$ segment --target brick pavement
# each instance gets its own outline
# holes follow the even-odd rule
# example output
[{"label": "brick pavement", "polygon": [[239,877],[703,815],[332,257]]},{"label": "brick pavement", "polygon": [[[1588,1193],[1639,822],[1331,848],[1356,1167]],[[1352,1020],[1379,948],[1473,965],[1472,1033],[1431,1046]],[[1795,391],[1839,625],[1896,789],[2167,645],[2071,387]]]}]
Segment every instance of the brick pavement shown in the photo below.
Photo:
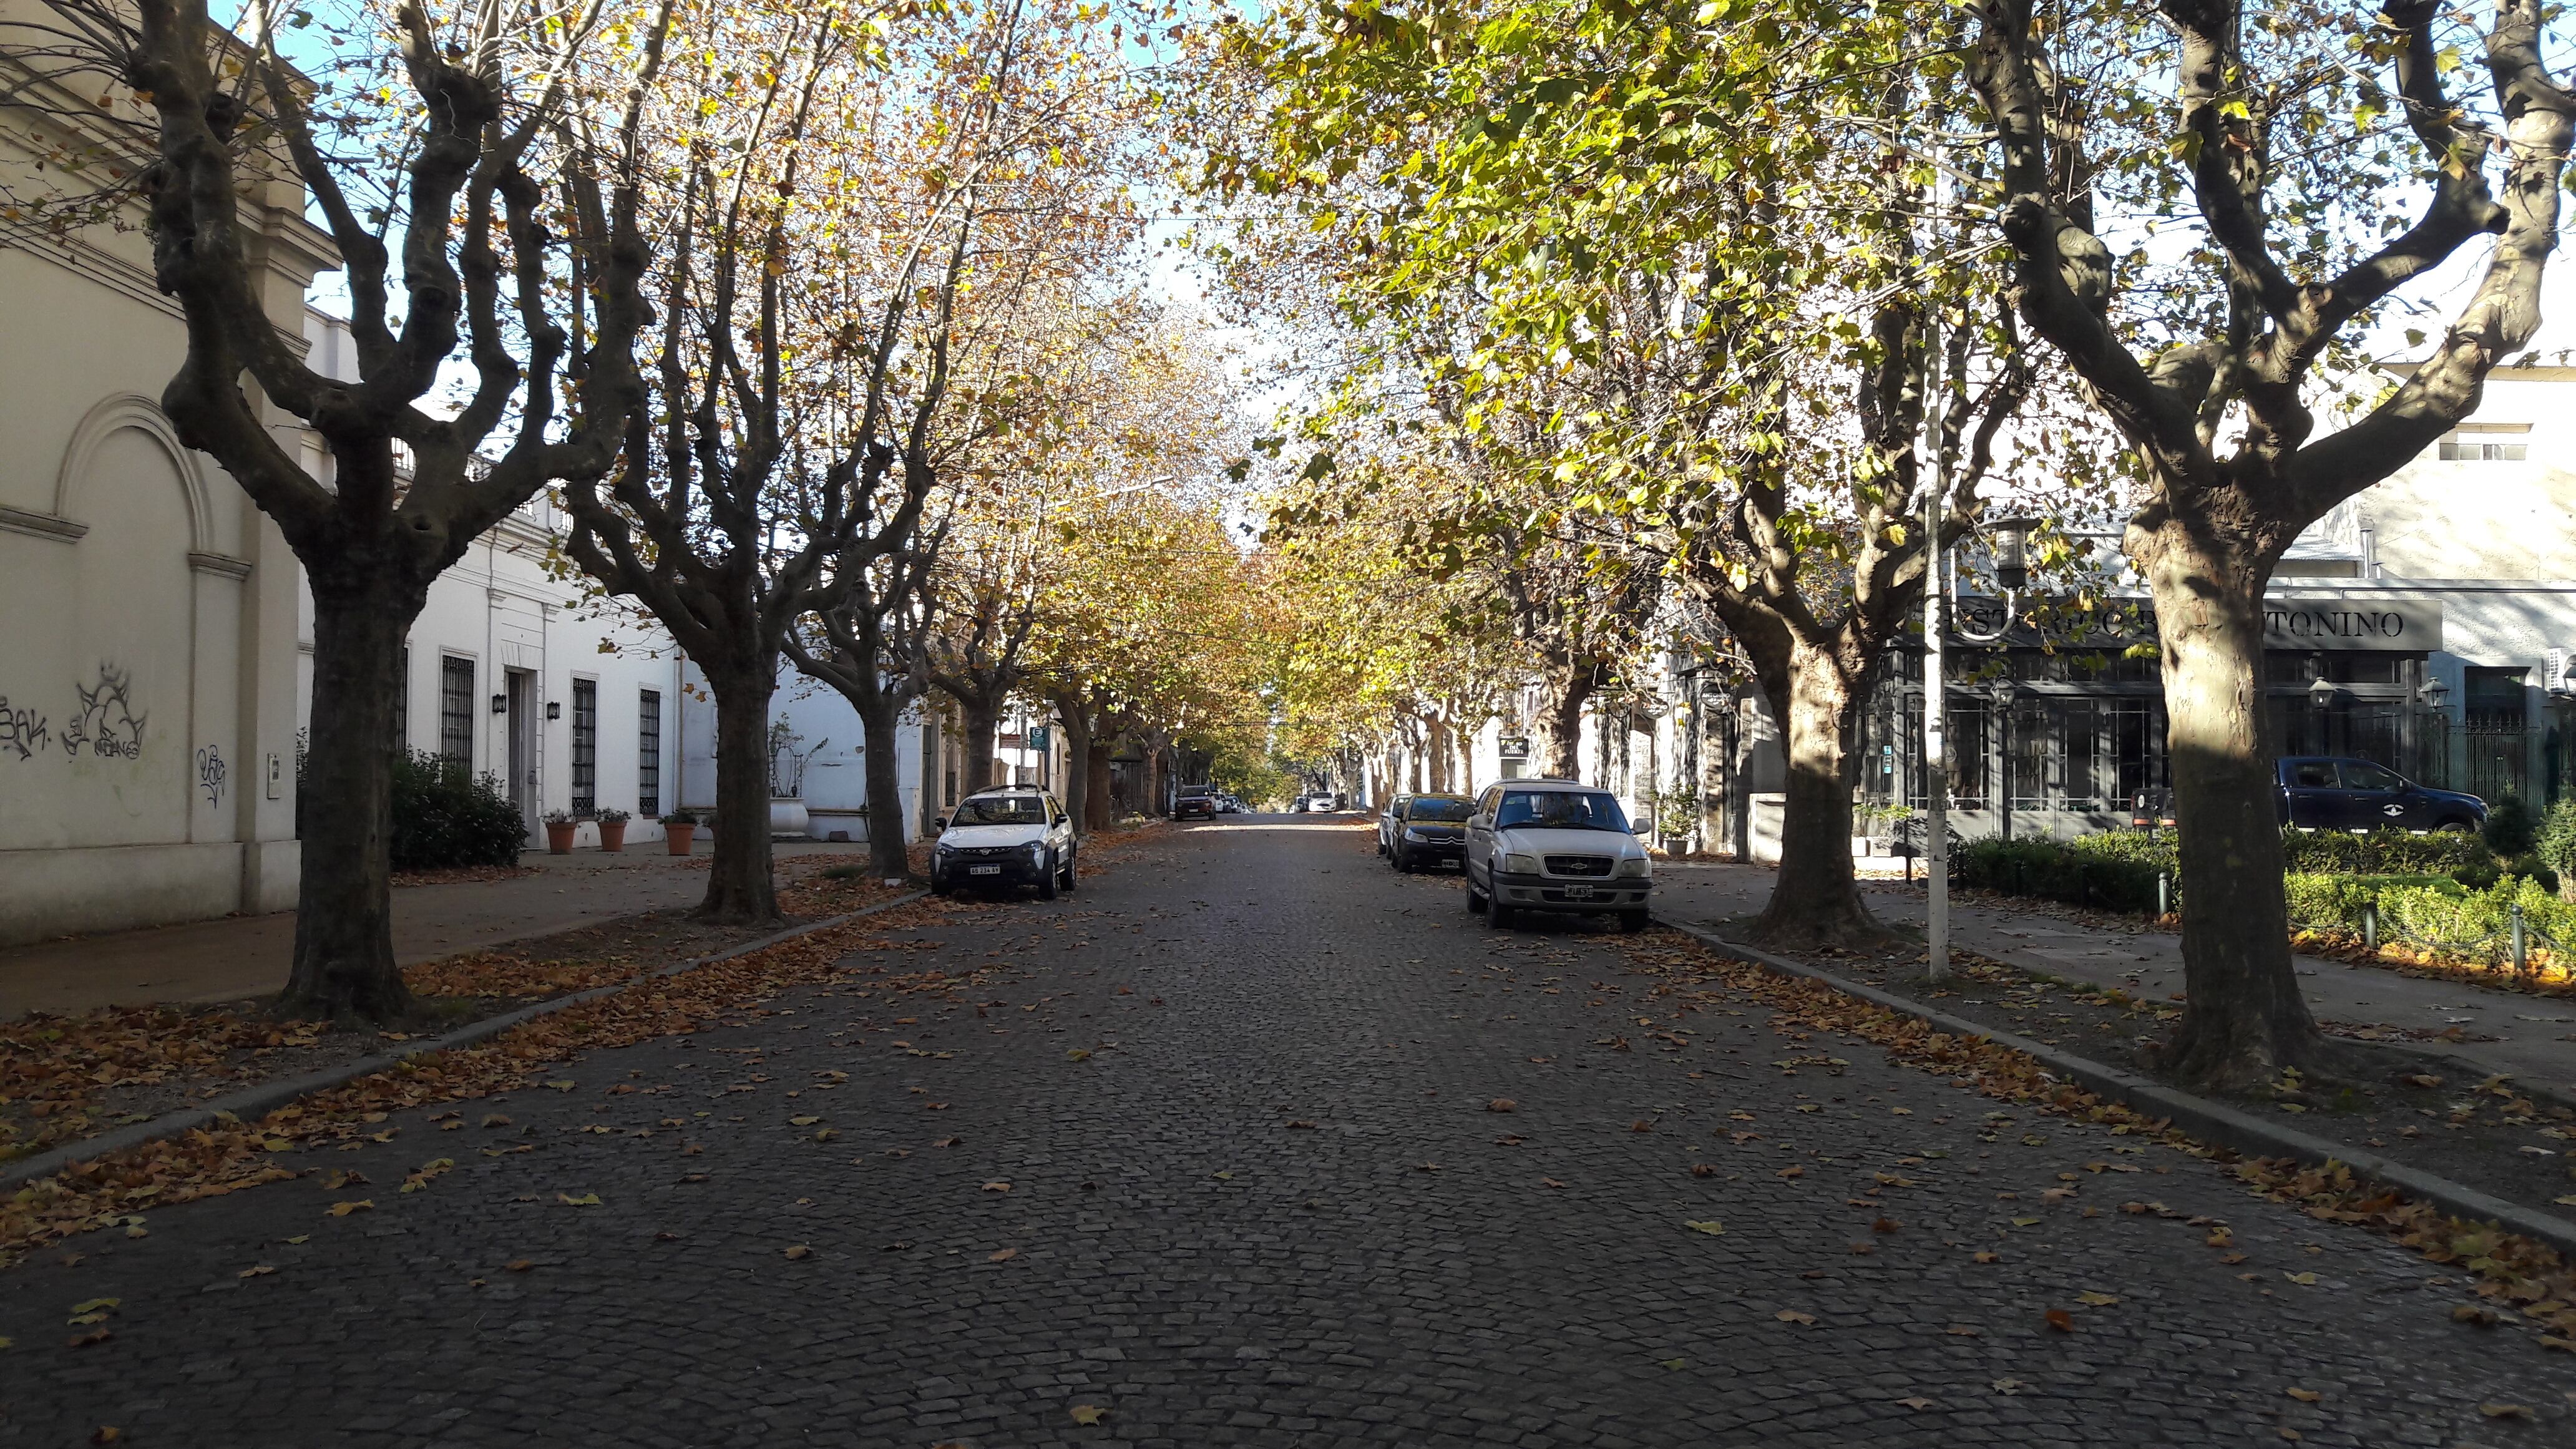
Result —
[{"label": "brick pavement", "polygon": [[[1176,830],[1054,904],[1017,901],[921,912],[930,951],[854,956],[855,975],[695,1034],[607,1052],[543,1074],[573,1086],[466,1104],[455,1132],[404,1113],[389,1143],[286,1161],[372,1178],[334,1191],[312,1177],[148,1215],[146,1238],[94,1234],[0,1278],[0,1445],[74,1445],[111,1423],[130,1445],[943,1445],[2281,1445],[2543,1446],[2576,1437],[2570,1365],[2512,1326],[2480,1331],[2450,1321],[2462,1285],[2404,1250],[2266,1204],[2196,1157],[1993,1103],[1848,1041],[1785,1039],[1750,1000],[1658,996],[1598,927],[1492,934],[1462,913],[1456,879],[1392,877],[1348,825],[1251,819]],[[972,990],[886,1000],[867,971],[986,968]],[[115,1296],[106,1342],[69,1348],[73,1305]],[[2244,1260],[2228,1264],[2190,1215],[2224,1219]],[[440,1155],[459,1166],[409,1194],[402,1173]],[[2479,1403],[2528,1405],[2537,1422],[2484,1416]],[[2174,1217],[2120,1213],[2128,1199],[2163,1203]]]}]

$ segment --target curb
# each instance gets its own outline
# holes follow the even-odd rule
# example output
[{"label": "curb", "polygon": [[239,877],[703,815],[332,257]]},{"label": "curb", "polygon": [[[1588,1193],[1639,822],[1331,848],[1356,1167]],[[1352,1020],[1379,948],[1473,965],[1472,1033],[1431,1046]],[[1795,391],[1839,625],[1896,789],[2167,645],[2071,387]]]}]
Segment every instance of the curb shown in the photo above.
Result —
[{"label": "curb", "polygon": [[2576,1223],[2528,1208],[2372,1154],[2290,1129],[2238,1109],[2163,1085],[2136,1072],[2092,1061],[2016,1034],[1999,1031],[1884,990],[1732,942],[1704,928],[1659,918],[1659,923],[1697,939],[1727,957],[1780,975],[1815,981],[1957,1036],[1982,1039],[2034,1058],[2058,1076],[2149,1116],[2164,1118],[2191,1137],[2250,1156],[2287,1156],[2311,1166],[2340,1164],[2365,1177],[2467,1220],[2492,1222],[2509,1231],[2549,1245],[2576,1260]]},{"label": "curb", "polygon": [[[476,1021],[434,1039],[408,1043],[399,1051],[365,1057],[296,1077],[261,1084],[114,1131],[64,1145],[0,1167],[0,1190],[52,1175],[76,1162],[96,1159],[225,1120],[250,1120],[306,1095],[388,1070],[407,1060],[481,1042],[524,1023],[628,989],[634,980],[572,993]],[[646,972],[636,980],[667,978],[732,959],[802,936],[926,898],[928,891],[914,891],[888,901],[786,930],[713,954]]]}]

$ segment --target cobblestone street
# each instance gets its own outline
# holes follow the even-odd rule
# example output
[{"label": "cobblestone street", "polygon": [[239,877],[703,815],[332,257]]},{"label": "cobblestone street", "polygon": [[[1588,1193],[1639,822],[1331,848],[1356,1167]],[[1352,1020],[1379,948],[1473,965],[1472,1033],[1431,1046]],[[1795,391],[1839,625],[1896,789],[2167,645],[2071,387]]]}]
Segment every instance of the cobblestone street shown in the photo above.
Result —
[{"label": "cobblestone street", "polygon": [[[0,1318],[0,1445],[211,1446],[1176,1445],[2164,1445],[2537,1446],[2576,1443],[2576,1359],[2538,1350],[2531,1330],[2455,1323],[2467,1281],[2390,1244],[2254,1198],[2221,1168],[2183,1152],[1995,1102],[1856,1042],[1788,1037],[1755,1000],[1657,991],[1604,922],[1496,934],[1465,913],[1456,876],[1395,877],[1354,824],[1257,817],[1175,829],[1060,898],[907,907],[838,982],[744,1008],[721,1025],[548,1068],[545,1086],[392,1119],[387,1142],[282,1159],[306,1177],[148,1215],[146,1237],[89,1234],[7,1272]],[[887,977],[938,969],[962,977],[954,991],[887,996]]]}]

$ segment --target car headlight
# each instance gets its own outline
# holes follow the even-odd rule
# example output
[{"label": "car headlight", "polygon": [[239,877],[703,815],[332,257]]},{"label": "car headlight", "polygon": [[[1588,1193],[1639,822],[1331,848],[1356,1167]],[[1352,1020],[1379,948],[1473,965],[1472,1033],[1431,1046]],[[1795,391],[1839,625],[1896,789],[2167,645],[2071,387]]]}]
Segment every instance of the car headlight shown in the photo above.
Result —
[{"label": "car headlight", "polygon": [[1617,868],[1617,875],[1624,877],[1647,877],[1650,873],[1650,862],[1644,856],[1622,859]]},{"label": "car headlight", "polygon": [[949,841],[944,839],[936,843],[935,850],[939,853],[953,853],[958,848]]},{"label": "car headlight", "polygon": [[1510,872],[1524,874],[1537,874],[1541,870],[1536,857],[1516,852],[1508,852],[1505,857],[1505,869]]},{"label": "car headlight", "polygon": [[1033,863],[1042,862],[1046,853],[1046,843],[1042,841],[1031,842],[1029,846]]},{"label": "car headlight", "polygon": [[1413,841],[1425,841],[1431,838],[1418,828],[1408,827],[1403,832],[1405,839]]}]

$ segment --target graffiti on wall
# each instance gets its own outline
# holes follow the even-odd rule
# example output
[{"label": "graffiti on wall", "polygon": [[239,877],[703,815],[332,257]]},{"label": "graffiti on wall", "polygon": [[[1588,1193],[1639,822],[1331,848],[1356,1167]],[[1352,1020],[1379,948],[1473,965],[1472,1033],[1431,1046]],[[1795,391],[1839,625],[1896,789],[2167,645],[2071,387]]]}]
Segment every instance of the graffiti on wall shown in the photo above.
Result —
[{"label": "graffiti on wall", "polygon": [[48,743],[50,734],[49,721],[31,708],[13,707],[6,695],[0,695],[0,759],[27,760]]},{"label": "graffiti on wall", "polygon": [[210,807],[220,805],[227,774],[227,767],[217,747],[210,745],[196,751],[196,760],[199,786],[204,790]]},{"label": "graffiti on wall", "polygon": [[135,759],[140,757],[146,717],[134,712],[130,672],[102,660],[94,686],[74,685],[80,708],[76,716],[62,728],[61,739],[67,753],[77,757],[85,745],[90,753],[101,758]]}]

